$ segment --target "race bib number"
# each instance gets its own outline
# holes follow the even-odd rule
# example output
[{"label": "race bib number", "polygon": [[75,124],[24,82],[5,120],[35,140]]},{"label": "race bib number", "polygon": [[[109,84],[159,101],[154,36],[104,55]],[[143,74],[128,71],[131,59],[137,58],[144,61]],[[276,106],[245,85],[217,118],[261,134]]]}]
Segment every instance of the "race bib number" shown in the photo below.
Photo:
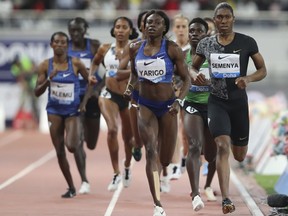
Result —
[{"label": "race bib number", "polygon": [[137,64],[137,68],[138,76],[145,79],[149,80],[155,83],[157,83],[159,82],[165,77],[166,73],[166,67],[165,62],[163,58],[159,58],[155,59],[150,59],[142,60],[138,60],[136,64]]},{"label": "race bib number", "polygon": [[74,100],[74,83],[63,83],[51,82],[50,85],[50,98],[59,102],[59,104],[71,104]]},{"label": "race bib number", "polygon": [[239,77],[240,73],[240,55],[238,54],[220,53],[222,54],[216,53],[212,53],[210,57],[211,63],[211,67],[212,77],[217,78],[234,78]]}]

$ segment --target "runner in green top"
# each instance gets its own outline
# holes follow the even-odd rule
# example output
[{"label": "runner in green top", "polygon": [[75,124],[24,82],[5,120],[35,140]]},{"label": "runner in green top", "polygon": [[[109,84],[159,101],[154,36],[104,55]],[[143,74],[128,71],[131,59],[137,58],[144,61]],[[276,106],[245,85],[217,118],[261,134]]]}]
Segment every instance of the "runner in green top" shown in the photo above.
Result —
[{"label": "runner in green top", "polygon": [[[181,104],[184,112],[184,128],[189,146],[189,152],[186,161],[186,165],[192,191],[191,193],[193,210],[198,211],[204,207],[204,203],[201,199],[199,191],[199,177],[201,162],[201,152],[203,152],[206,160],[211,163],[215,161],[216,151],[216,146],[211,135],[208,127],[207,112],[207,105],[209,93],[209,85],[205,86],[199,86],[193,85],[193,79],[198,75],[190,73],[192,83],[189,92]],[[207,36],[208,25],[202,18],[194,18],[189,24],[189,39],[191,46],[191,48],[186,56],[186,63],[191,67],[193,56],[195,53],[198,42],[203,38]],[[209,78],[208,63],[204,62],[200,70],[200,73],[204,74],[208,81]],[[215,197],[211,199],[215,199]]]}]

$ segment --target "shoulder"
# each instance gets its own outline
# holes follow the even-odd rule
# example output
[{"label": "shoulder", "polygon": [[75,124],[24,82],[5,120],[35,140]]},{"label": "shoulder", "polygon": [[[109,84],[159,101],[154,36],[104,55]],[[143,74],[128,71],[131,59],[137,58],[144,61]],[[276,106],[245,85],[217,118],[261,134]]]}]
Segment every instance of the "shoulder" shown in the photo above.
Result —
[{"label": "shoulder", "polygon": [[235,41],[238,45],[239,44],[244,47],[247,47],[248,50],[253,50],[258,49],[258,46],[256,40],[252,37],[251,36],[239,33],[235,33]]},{"label": "shoulder", "polygon": [[177,47],[181,48],[175,43],[177,42],[167,39],[163,39],[166,40],[167,45],[169,48],[169,46],[177,48]]},{"label": "shoulder", "polygon": [[99,47],[101,43],[100,42],[99,40],[95,39],[88,39],[86,40],[90,40],[90,44],[93,46],[95,46]]},{"label": "shoulder", "polygon": [[48,67],[50,59],[47,59],[43,60],[40,64],[40,65],[47,66]]},{"label": "shoulder", "polygon": [[167,46],[168,54],[171,58],[175,58],[173,57],[180,55],[182,56],[183,54],[183,52],[180,46],[177,45],[174,41],[170,40],[166,40]]},{"label": "shoulder", "polygon": [[254,41],[256,40],[252,37],[248,35],[241,33],[235,32],[235,36],[236,40],[247,40],[252,41],[250,40]]},{"label": "shoulder", "polygon": [[215,41],[216,43],[217,39],[217,35],[212,35],[214,36],[207,36],[203,38],[199,41],[199,43],[204,44],[208,43],[212,41]]},{"label": "shoulder", "polygon": [[46,59],[41,62],[40,63],[38,66],[38,69],[43,70],[47,70],[49,66],[49,63],[50,59]]},{"label": "shoulder", "polygon": [[71,62],[74,64],[79,64],[81,61],[79,58],[75,57],[70,57]]},{"label": "shoulder", "polygon": [[104,55],[110,48],[112,44],[110,43],[104,43],[106,44],[101,44],[98,50],[98,54],[100,54]]}]

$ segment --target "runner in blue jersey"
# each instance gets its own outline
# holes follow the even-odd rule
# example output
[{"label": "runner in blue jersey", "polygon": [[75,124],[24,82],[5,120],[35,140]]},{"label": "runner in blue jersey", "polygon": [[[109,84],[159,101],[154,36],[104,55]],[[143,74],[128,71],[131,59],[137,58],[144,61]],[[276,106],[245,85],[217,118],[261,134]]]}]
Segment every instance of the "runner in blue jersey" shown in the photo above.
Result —
[{"label": "runner in blue jersey", "polygon": [[[216,25],[218,33],[216,35],[202,39],[197,46],[196,54],[193,59],[192,70],[197,74],[205,59],[209,62],[209,71],[211,79],[211,88],[208,103],[208,125],[217,146],[216,168],[222,195],[222,210],[224,214],[230,213],[235,211],[235,206],[229,197],[229,186],[230,174],[229,155],[231,147],[234,158],[240,162],[244,160],[248,149],[249,131],[249,122],[248,101],[246,92],[246,88],[250,82],[256,82],[262,80],[267,74],[265,63],[263,58],[259,51],[257,43],[252,37],[233,31],[233,25],[235,21],[233,8],[226,2],[222,2],[217,5],[214,11],[214,21]],[[198,74],[194,81],[200,85],[205,85],[207,81],[203,74]],[[247,74],[248,63],[250,58],[252,59],[256,69],[252,74]]]},{"label": "runner in blue jersey", "polygon": [[[88,78],[88,73],[84,64],[77,58],[69,57],[67,53],[68,45],[68,36],[62,32],[56,32],[51,37],[50,45],[53,50],[54,54],[52,58],[44,60],[39,66],[38,71],[38,76],[34,94],[38,97],[43,94],[48,87],[48,97],[47,110],[50,134],[57,155],[58,163],[68,185],[68,191],[61,196],[64,198],[70,198],[76,196],[76,191],[70,171],[68,160],[67,160],[65,147],[78,158],[84,158],[84,151],[80,141],[81,129],[81,125],[79,117],[80,97],[80,86],[78,77],[80,73],[86,81]],[[83,170],[85,176],[85,168],[82,163],[79,169]]]},{"label": "runner in blue jersey", "polygon": [[[182,50],[175,42],[163,38],[169,30],[170,21],[167,15],[163,11],[155,10],[151,10],[146,15],[144,20],[146,40],[134,43],[130,45],[130,55],[132,75],[131,81],[128,85],[129,90],[132,92],[136,82],[139,82],[139,101],[138,99],[139,108],[138,129],[146,150],[146,173],[150,189],[154,204],[154,216],[166,215],[160,200],[160,171],[161,167],[166,167],[170,164],[175,148],[177,133],[177,114],[180,108],[178,101],[184,98],[190,86],[190,81],[187,66],[184,61],[184,56]],[[174,66],[183,83],[178,100],[175,96],[175,92],[172,83],[172,78],[174,74]]]},{"label": "runner in blue jersey", "polygon": [[[84,37],[86,36],[87,30],[89,26],[86,20],[80,17],[76,17],[68,22],[68,31],[71,38],[68,45],[68,55],[70,56],[79,58],[85,65],[88,71],[90,68],[91,62],[98,49],[100,45],[100,41]],[[93,95],[89,98],[85,108],[85,112],[81,112],[81,119],[83,130],[83,134],[81,137],[81,143],[86,142],[88,149],[92,150],[95,149],[97,143],[100,127],[100,109],[98,103],[98,98],[100,90],[104,86],[104,82],[101,82],[101,78],[98,77],[99,82],[97,84],[94,88]],[[75,157],[75,160],[82,179],[82,184],[79,190],[79,194],[85,194],[90,192],[90,185],[85,175],[85,170],[80,170],[79,167],[86,167],[86,153],[84,158]],[[82,102],[84,96],[87,86],[87,81],[79,74],[80,88],[80,98]]]}]

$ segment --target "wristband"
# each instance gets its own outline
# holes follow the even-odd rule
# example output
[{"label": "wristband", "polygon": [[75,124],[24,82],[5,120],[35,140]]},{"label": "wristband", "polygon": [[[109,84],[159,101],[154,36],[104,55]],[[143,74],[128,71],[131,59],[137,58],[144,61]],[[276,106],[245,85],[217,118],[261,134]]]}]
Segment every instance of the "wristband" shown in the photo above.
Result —
[{"label": "wristband", "polygon": [[50,76],[47,76],[47,81],[51,82],[50,81]]}]

